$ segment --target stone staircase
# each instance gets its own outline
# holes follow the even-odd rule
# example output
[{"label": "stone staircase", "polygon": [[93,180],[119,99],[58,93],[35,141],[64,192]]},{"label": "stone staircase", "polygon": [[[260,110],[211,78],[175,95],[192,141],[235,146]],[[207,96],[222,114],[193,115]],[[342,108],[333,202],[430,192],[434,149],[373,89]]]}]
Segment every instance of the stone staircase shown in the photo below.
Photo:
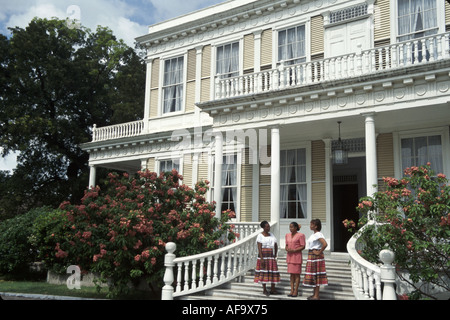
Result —
[{"label": "stone staircase", "polygon": [[[278,265],[281,276],[281,281],[276,287],[278,294],[274,295],[266,296],[262,294],[262,285],[253,283],[254,275],[254,270],[250,270],[246,275],[234,281],[198,294],[179,297],[178,300],[305,300],[314,293],[312,288],[305,287],[300,284],[298,297],[286,297],[290,292],[290,276],[287,272],[287,267],[285,255],[281,249],[280,255],[278,258]],[[320,294],[321,300],[355,300],[353,293],[351,281],[351,270],[349,262],[349,255],[346,253],[332,253],[326,252],[325,257],[328,281],[328,286],[321,287]],[[307,257],[307,253],[304,253],[301,280],[303,280]],[[269,284],[268,289],[271,289]]]}]

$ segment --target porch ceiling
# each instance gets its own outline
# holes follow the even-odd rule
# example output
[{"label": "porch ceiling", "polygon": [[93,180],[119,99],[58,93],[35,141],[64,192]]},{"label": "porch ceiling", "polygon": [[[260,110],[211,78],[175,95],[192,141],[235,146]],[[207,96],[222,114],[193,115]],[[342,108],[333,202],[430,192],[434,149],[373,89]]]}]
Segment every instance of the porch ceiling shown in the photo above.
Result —
[{"label": "porch ceiling", "polygon": [[[365,137],[365,117],[361,114],[336,113],[331,115],[326,119],[312,119],[308,121],[281,125],[280,128],[280,134],[282,142],[288,142],[318,140],[327,138],[338,139],[338,126],[337,121],[341,121],[341,138],[345,139],[350,138]],[[398,131],[422,129],[450,125],[450,103],[445,104],[424,106],[407,109],[382,111],[383,112],[375,112],[375,127],[377,133],[386,133]]]}]

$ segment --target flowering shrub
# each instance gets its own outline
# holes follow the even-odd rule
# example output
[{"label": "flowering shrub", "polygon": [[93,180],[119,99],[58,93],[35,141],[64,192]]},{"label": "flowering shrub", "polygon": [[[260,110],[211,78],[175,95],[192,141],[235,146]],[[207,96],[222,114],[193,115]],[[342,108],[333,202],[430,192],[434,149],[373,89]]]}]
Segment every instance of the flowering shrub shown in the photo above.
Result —
[{"label": "flowering shrub", "polygon": [[143,278],[150,284],[162,284],[165,244],[171,241],[177,243],[177,256],[192,255],[218,248],[225,234],[231,242],[235,236],[226,222],[233,217],[232,213],[221,215],[221,219],[215,218],[215,205],[206,201],[205,194],[208,189],[208,182],[198,182],[194,189],[180,183],[182,178],[176,170],[159,174],[147,171],[138,173],[137,177],[129,179],[128,174],[121,176],[115,173],[109,175],[108,189],[102,192],[98,187],[87,190],[80,205],[72,205],[67,202],[61,203],[60,208],[65,213],[59,217],[60,224],[57,234],[53,232],[42,237],[49,240],[41,251],[42,258],[57,271],[64,271],[70,265],[79,265],[83,273],[88,271],[100,274],[103,282],[110,281],[110,296],[127,292],[129,284]]},{"label": "flowering shrub", "polygon": [[429,164],[405,169],[403,178],[399,180],[394,178],[384,178],[385,191],[376,192],[373,197],[363,197],[357,208],[364,215],[367,222],[367,215],[374,214],[373,217],[377,224],[372,224],[363,229],[360,239],[365,244],[362,256],[373,263],[379,263],[378,253],[383,249],[388,248],[394,251],[398,271],[406,271],[409,275],[409,279],[404,279],[401,273],[397,272],[400,277],[414,287],[413,297],[418,297],[429,294],[422,289],[420,283],[430,283],[443,290],[450,290],[450,285],[448,281],[450,265],[450,186],[444,174],[435,175]]}]

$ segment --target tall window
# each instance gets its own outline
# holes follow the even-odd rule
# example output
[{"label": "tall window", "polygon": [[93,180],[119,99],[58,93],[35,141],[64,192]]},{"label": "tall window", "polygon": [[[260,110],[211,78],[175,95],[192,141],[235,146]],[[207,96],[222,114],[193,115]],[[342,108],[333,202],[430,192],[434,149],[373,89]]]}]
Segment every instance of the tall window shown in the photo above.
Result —
[{"label": "tall window", "polygon": [[[222,178],[221,187],[222,185],[221,194],[222,201],[221,208],[221,212],[225,210],[229,209],[236,212],[237,208],[237,155],[223,155],[222,170]],[[213,165],[213,180],[212,185],[214,188],[215,167]],[[214,195],[213,187],[212,189],[212,194]]]},{"label": "tall window", "polygon": [[418,166],[427,164],[427,162],[431,162],[431,168],[437,173],[443,173],[443,158],[441,136],[439,135],[435,135],[433,136],[426,136],[410,138],[405,138],[401,140],[402,171],[406,168],[413,166]]},{"label": "tall window", "polygon": [[399,41],[403,41],[426,36],[434,34],[438,32],[437,17],[436,0],[398,0],[398,31]]},{"label": "tall window", "polygon": [[237,76],[239,75],[239,42],[233,42],[235,43],[228,44],[221,46],[217,47],[217,55],[216,74],[220,76],[220,78],[225,78]]},{"label": "tall window", "polygon": [[164,66],[164,72],[163,95],[164,99],[163,104],[163,113],[167,113],[174,112],[182,110],[183,96],[183,81],[184,57],[176,57],[178,58],[169,59],[165,61]]},{"label": "tall window", "polygon": [[285,61],[286,64],[297,64],[306,61],[305,38],[305,25],[296,27],[283,30],[278,32],[278,61]]},{"label": "tall window", "polygon": [[162,172],[172,171],[174,169],[178,171],[179,173],[180,166],[179,161],[169,160],[160,160],[159,163],[159,171]]},{"label": "tall window", "polygon": [[295,150],[282,150],[280,156],[280,218],[285,219],[302,219],[307,218],[307,206],[306,155],[306,149],[297,149]]}]

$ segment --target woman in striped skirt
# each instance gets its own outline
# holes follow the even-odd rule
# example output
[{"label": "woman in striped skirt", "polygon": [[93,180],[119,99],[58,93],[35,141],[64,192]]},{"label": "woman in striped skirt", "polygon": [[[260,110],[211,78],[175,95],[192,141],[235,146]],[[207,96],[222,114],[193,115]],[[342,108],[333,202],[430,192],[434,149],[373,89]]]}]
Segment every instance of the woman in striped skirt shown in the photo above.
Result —
[{"label": "woman in striped skirt", "polygon": [[305,275],[303,283],[304,286],[312,287],[314,288],[314,292],[313,296],[309,297],[308,300],[319,300],[319,292],[320,286],[328,285],[324,256],[323,252],[327,246],[324,236],[321,232],[321,221],[318,219],[313,219],[310,224],[310,228],[314,233],[309,237],[307,242],[309,249]]},{"label": "woman in striped skirt", "polygon": [[263,228],[263,232],[258,235],[257,240],[258,251],[257,266],[256,264],[254,283],[261,283],[263,287],[263,292],[267,297],[269,293],[266,288],[266,284],[271,284],[271,289],[270,294],[278,294],[275,290],[275,284],[280,282],[280,275],[278,269],[276,258],[278,249],[276,237],[270,232],[270,225],[267,221],[261,222],[261,228]]}]

